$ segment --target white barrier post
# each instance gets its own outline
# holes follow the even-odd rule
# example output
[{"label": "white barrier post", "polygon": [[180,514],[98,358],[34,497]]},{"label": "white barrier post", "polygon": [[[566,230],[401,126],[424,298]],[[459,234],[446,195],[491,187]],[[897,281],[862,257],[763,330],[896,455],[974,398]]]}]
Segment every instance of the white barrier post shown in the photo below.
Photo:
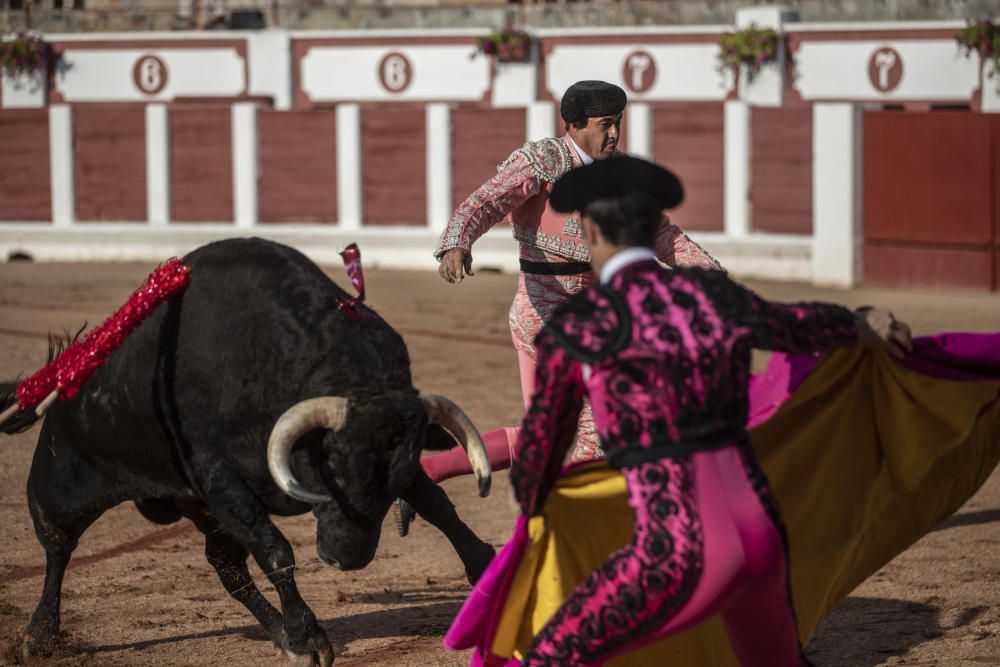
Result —
[{"label": "white barrier post", "polygon": [[538,73],[538,43],[532,45],[532,56],[529,62],[522,63],[518,62],[510,63],[493,62],[494,70],[491,103],[494,108],[519,108],[531,103],[535,98]]},{"label": "white barrier post", "polygon": [[29,74],[14,75],[8,72],[0,72],[0,108],[11,109],[44,108],[48,97],[48,68],[44,66]]},{"label": "white barrier post", "polygon": [[528,141],[537,141],[541,139],[555,136],[555,106],[550,102],[534,102],[526,107],[526,133]]},{"label": "white barrier post", "polygon": [[982,65],[982,70],[981,79],[982,83],[981,92],[981,111],[987,113],[1000,113],[1000,90],[997,85],[998,77],[1000,77],[1000,71],[995,70],[992,60],[987,59]]},{"label": "white barrier post", "polygon": [[233,193],[235,226],[239,228],[251,228],[256,226],[258,221],[258,181],[259,169],[258,158],[257,105],[251,102],[239,102],[232,105],[231,111],[232,127]]},{"label": "white barrier post", "polygon": [[759,28],[769,28],[775,30],[779,36],[775,62],[764,65],[750,81],[747,67],[740,67],[739,90],[740,99],[756,106],[779,107],[783,104],[786,74],[786,48],[782,38],[785,23],[799,22],[799,13],[797,9],[781,6],[759,6],[736,9],[736,26],[740,29],[745,29],[753,25]]},{"label": "white barrier post", "polygon": [[427,222],[428,228],[439,232],[444,230],[452,212],[452,174],[451,127],[450,108],[446,103],[427,104],[425,116],[426,138],[426,158]]},{"label": "white barrier post", "polygon": [[273,97],[275,110],[284,111],[292,108],[293,101],[291,35],[290,31],[273,29],[259,32],[248,32],[245,37],[248,49],[249,91],[251,95],[264,95]]},{"label": "white barrier post", "polygon": [[150,226],[164,226],[170,223],[170,195],[169,114],[168,107],[164,104],[148,104],[145,109],[147,217]]},{"label": "white barrier post", "polygon": [[362,163],[361,136],[362,131],[360,109],[357,104],[341,104],[336,107],[336,139],[338,224],[341,230],[355,230],[360,228],[363,216]]},{"label": "white barrier post", "polygon": [[841,287],[851,287],[859,282],[862,263],[862,109],[846,102],[813,105],[813,278],[815,283]]},{"label": "white barrier post", "polygon": [[626,148],[630,155],[643,158],[649,160],[653,160],[652,121],[651,105],[644,103],[632,103],[627,106],[626,131],[627,135]]},{"label": "white barrier post", "polygon": [[72,108],[67,105],[54,105],[49,107],[49,123],[50,179],[52,215],[54,226],[72,226],[75,222],[74,152],[73,147],[73,117]]},{"label": "white barrier post", "polygon": [[751,173],[750,108],[745,102],[732,100],[725,103],[724,114],[724,229],[726,236],[736,238],[744,238],[750,234],[750,212],[749,193]]}]

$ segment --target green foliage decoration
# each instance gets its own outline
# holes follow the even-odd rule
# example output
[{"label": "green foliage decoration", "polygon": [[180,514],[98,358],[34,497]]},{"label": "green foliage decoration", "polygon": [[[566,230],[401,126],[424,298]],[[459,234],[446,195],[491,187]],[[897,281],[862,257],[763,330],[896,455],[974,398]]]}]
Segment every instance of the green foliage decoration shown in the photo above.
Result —
[{"label": "green foliage decoration", "polygon": [[745,67],[748,74],[748,79],[752,81],[765,64],[777,61],[780,36],[775,30],[768,28],[760,28],[754,23],[745,29],[723,34],[719,40],[719,51],[718,58],[720,69],[731,69],[736,70],[741,67]]},{"label": "green foliage decoration", "polygon": [[516,26],[512,23],[508,23],[502,28],[491,32],[485,36],[478,38],[476,42],[478,51],[484,54],[494,56],[501,62],[524,62],[530,60],[531,54],[531,48],[535,38],[523,29]]},{"label": "green foliage decoration", "polygon": [[19,32],[12,36],[0,37],[0,67],[6,75],[12,76],[29,75],[47,68],[51,71],[51,67],[56,59],[54,52],[50,44],[44,40],[41,34],[30,32]]},{"label": "green foliage decoration", "polygon": [[[992,69],[989,73],[990,78],[1000,71],[1000,25],[994,23],[989,17],[978,21],[969,21],[967,27],[955,34],[955,39],[959,47],[965,50],[965,56],[970,57],[973,52],[978,53],[984,65],[987,61],[992,61]],[[1000,78],[997,84],[1000,91]]]}]

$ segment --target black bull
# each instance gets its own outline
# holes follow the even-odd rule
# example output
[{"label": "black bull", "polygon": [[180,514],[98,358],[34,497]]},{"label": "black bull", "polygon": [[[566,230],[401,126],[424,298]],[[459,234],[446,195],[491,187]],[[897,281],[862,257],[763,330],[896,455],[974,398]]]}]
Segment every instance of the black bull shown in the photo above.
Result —
[{"label": "black bull", "polygon": [[[402,338],[373,312],[356,319],[337,307],[349,296],[298,251],[261,239],[220,241],[194,251],[183,260],[191,268],[191,284],[142,323],[73,400],[54,404],[44,419],[28,479],[28,499],[36,533],[47,554],[44,591],[25,633],[28,652],[43,650],[58,636],[61,585],[65,569],[82,533],[111,506],[133,500],[145,517],[162,524],[188,517],[205,536],[205,554],[228,592],[249,609],[294,663],[330,665],[334,657],[328,639],[295,587],[293,550],[268,515],[295,515],[311,510],[317,518],[317,550],[321,558],[345,570],[365,567],[374,556],[383,520],[394,499],[401,496],[450,539],[472,580],[479,576],[495,552],[460,520],[444,492],[424,474],[419,464],[420,450],[453,447],[456,438],[468,449],[485,494],[490,474],[478,433],[447,398],[421,396],[412,386],[408,354]],[[253,584],[246,565],[251,554],[279,593],[281,612],[274,608]],[[23,415],[8,431],[27,428]]]}]

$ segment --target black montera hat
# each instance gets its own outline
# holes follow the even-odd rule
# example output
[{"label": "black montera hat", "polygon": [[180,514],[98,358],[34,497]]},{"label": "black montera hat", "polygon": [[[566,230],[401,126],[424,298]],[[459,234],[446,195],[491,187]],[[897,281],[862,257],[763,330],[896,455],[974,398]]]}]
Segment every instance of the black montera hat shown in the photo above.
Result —
[{"label": "black montera hat", "polygon": [[581,211],[592,201],[603,199],[620,199],[634,193],[642,194],[652,199],[661,210],[677,207],[684,199],[684,188],[677,176],[670,171],[656,164],[634,157],[611,157],[603,160],[596,160],[589,165],[570,170],[555,183],[549,198],[552,208],[559,212]]},{"label": "black montera hat", "polygon": [[617,86],[606,82],[594,80],[586,80],[575,83],[566,90],[561,101],[561,117],[566,122],[573,122],[582,120],[589,117],[596,117],[617,115],[623,111],[627,103],[627,97],[625,91]]}]

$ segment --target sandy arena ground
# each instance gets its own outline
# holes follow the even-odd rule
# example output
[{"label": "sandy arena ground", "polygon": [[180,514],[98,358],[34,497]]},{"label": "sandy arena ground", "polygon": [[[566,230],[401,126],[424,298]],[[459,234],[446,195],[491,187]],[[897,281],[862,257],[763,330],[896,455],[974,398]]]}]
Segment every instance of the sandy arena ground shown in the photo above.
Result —
[{"label": "sandy arena ground", "polygon": [[[130,503],[108,512],[83,536],[63,586],[64,649],[34,665],[281,665],[285,663],[248,612],[227,596],[204,557],[201,536],[186,522],[160,528],[144,520]],[[1000,471],[959,512],[861,586],[828,618],[809,648],[809,655],[821,667],[896,665],[1000,666]],[[465,665],[467,655],[446,653],[440,640],[468,590],[459,561],[441,534],[419,520],[406,540],[397,537],[389,519],[375,561],[362,572],[344,573],[317,562],[314,520],[311,515],[277,521],[297,552],[299,587],[334,643],[338,665]],[[431,273],[368,270],[369,302],[406,337],[413,360],[415,383],[421,390],[455,397],[482,430],[517,423],[521,404],[515,354],[509,343],[505,316],[515,284],[514,276],[485,272],[457,287],[448,285]],[[34,372],[45,361],[45,333],[99,323],[120,305],[153,267],[145,264],[22,264],[0,264],[0,380]],[[44,555],[34,536],[24,490],[38,428],[0,442],[0,664],[17,663],[15,644],[38,600],[44,573]],[[919,334],[948,330],[1000,330],[1000,297],[990,295],[865,289],[845,292],[784,284],[751,282],[752,288],[773,299],[826,299],[854,305],[888,305]],[[499,547],[512,527],[506,473],[499,473],[490,499],[479,500],[470,477],[449,481],[444,486],[468,523],[481,535]],[[331,268],[330,274],[346,286],[341,269]],[[256,569],[266,595],[274,595]]]}]

